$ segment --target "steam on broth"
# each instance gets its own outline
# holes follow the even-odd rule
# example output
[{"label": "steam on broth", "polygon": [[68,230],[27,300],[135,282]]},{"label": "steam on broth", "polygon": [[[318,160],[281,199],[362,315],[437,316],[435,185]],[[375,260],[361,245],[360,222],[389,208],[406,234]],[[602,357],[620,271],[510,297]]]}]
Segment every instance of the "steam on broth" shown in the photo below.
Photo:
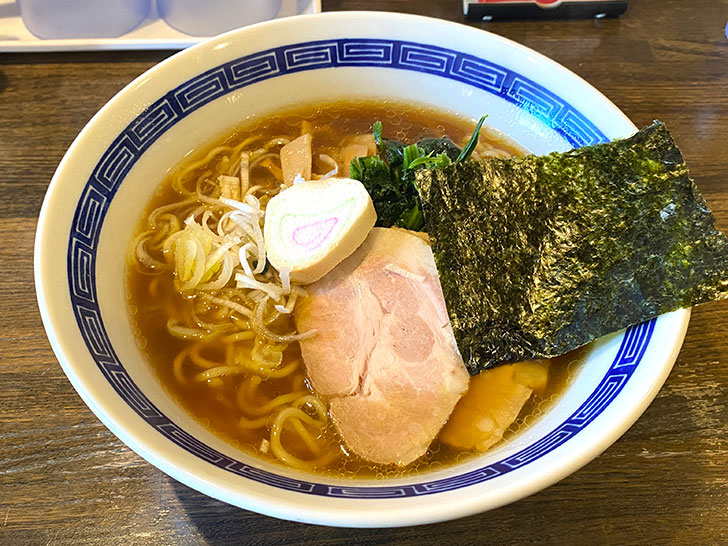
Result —
[{"label": "steam on broth", "polygon": [[[312,179],[345,175],[352,151],[366,145],[374,120],[382,120],[387,137],[405,142],[446,135],[459,146],[465,145],[473,130],[472,122],[439,112],[398,103],[333,103],[274,115],[243,129],[212,146],[197,150],[162,184],[144,212],[130,250],[128,289],[130,307],[140,343],[162,383],[193,416],[233,445],[245,451],[299,469],[344,476],[368,477],[425,471],[451,464],[473,453],[435,438],[424,456],[403,467],[370,463],[350,451],[330,419],[326,400],[318,396],[307,376],[298,340],[317,335],[315,331],[296,332],[293,317],[298,299],[306,297],[306,288],[292,283],[288,271],[278,271],[267,262],[261,224],[268,201],[287,187],[280,157],[282,147],[309,133],[313,144]],[[506,440],[537,417],[568,381],[567,364],[578,357],[571,353],[550,362],[547,381],[528,401],[503,436]],[[515,147],[483,131],[475,157],[508,157],[519,152]],[[453,415],[464,409],[457,405]]]}]

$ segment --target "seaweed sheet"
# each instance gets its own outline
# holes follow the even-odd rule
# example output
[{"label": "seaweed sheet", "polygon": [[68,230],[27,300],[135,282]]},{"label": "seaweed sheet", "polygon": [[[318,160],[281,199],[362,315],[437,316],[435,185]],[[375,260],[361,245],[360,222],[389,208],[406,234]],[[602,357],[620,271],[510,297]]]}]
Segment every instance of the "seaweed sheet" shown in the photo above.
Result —
[{"label": "seaweed sheet", "polygon": [[419,172],[417,180],[426,222],[456,340],[471,375],[500,364],[563,354],[602,336],[669,311],[728,296],[728,239],[714,227],[714,218],[689,175],[680,152],[662,123],[656,122],[629,138],[561,153],[504,160],[473,161]]}]

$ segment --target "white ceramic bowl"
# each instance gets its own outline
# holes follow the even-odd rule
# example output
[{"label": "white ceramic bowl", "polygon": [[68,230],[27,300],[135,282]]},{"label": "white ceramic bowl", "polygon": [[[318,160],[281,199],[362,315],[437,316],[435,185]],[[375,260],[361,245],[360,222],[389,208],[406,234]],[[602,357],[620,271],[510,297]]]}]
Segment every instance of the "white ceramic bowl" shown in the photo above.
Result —
[{"label": "white ceramic bowl", "polygon": [[672,367],[685,333],[690,311],[678,311],[595,342],[583,367],[560,401],[539,421],[515,439],[474,460],[442,470],[408,478],[374,481],[349,481],[299,473],[242,454],[205,429],[175,403],[156,378],[138,348],[126,309],[124,252],[141,210],[167,172],[186,152],[256,117],[294,105],[343,98],[385,98],[429,104],[474,118],[488,112],[488,123],[537,154],[629,136],[636,128],[608,99],[569,71],[529,49],[483,31],[438,20],[405,15],[349,12],[291,18],[257,25],[223,35],[179,53],[138,78],[117,95],[90,121],[69,149],[52,180],[41,212],[35,250],[35,272],[39,306],[53,349],[71,382],[94,413],[127,445],[170,476],[206,494],[244,508],[287,519],[342,526],[397,526],[445,520],[501,506],[544,488],[579,468],[609,446],[635,421],[655,395]]}]

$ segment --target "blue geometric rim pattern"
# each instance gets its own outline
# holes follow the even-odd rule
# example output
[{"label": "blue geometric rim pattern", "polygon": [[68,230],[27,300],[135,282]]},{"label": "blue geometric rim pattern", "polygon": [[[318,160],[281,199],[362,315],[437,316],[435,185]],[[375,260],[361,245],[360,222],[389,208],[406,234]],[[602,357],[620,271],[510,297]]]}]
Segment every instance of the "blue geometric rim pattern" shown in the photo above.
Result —
[{"label": "blue geometric rim pattern", "polygon": [[496,64],[468,54],[426,44],[378,39],[342,39],[292,44],[252,54],[221,65],[191,79],[162,96],[128,125],[104,153],[87,182],[75,212],[69,240],[67,261],[70,296],[77,324],[88,349],[102,373],[122,399],[151,426],[172,442],[210,464],[263,484],[291,491],[326,496],[358,499],[407,497],[448,491],[484,482],[528,464],[552,451],[581,431],[601,413],[621,391],[640,362],[654,330],[655,320],[627,329],[615,360],[598,386],[576,412],[543,438],[512,456],[469,473],[435,481],[395,487],[342,487],[292,479],[261,470],[226,456],[197,440],[163,415],[135,384],[119,360],[111,344],[101,316],[96,289],[95,268],[99,238],[105,216],[118,188],[134,164],[161,135],[179,121],[202,106],[231,92],[260,81],[301,71],[349,67],[374,67],[421,72],[464,83],[500,97],[526,111],[557,132],[575,147],[607,141],[606,137],[583,115],[555,94],[525,77]]}]

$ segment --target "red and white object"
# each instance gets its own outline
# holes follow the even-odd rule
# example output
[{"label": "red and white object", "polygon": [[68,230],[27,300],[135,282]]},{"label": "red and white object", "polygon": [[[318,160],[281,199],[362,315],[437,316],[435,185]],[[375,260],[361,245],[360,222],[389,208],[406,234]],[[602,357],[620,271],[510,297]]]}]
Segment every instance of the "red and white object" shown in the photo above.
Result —
[{"label": "red and white object", "polygon": [[627,0],[463,0],[463,11],[467,19],[480,19],[484,20],[499,19],[530,19],[589,18],[614,17],[623,14],[627,8]]}]

